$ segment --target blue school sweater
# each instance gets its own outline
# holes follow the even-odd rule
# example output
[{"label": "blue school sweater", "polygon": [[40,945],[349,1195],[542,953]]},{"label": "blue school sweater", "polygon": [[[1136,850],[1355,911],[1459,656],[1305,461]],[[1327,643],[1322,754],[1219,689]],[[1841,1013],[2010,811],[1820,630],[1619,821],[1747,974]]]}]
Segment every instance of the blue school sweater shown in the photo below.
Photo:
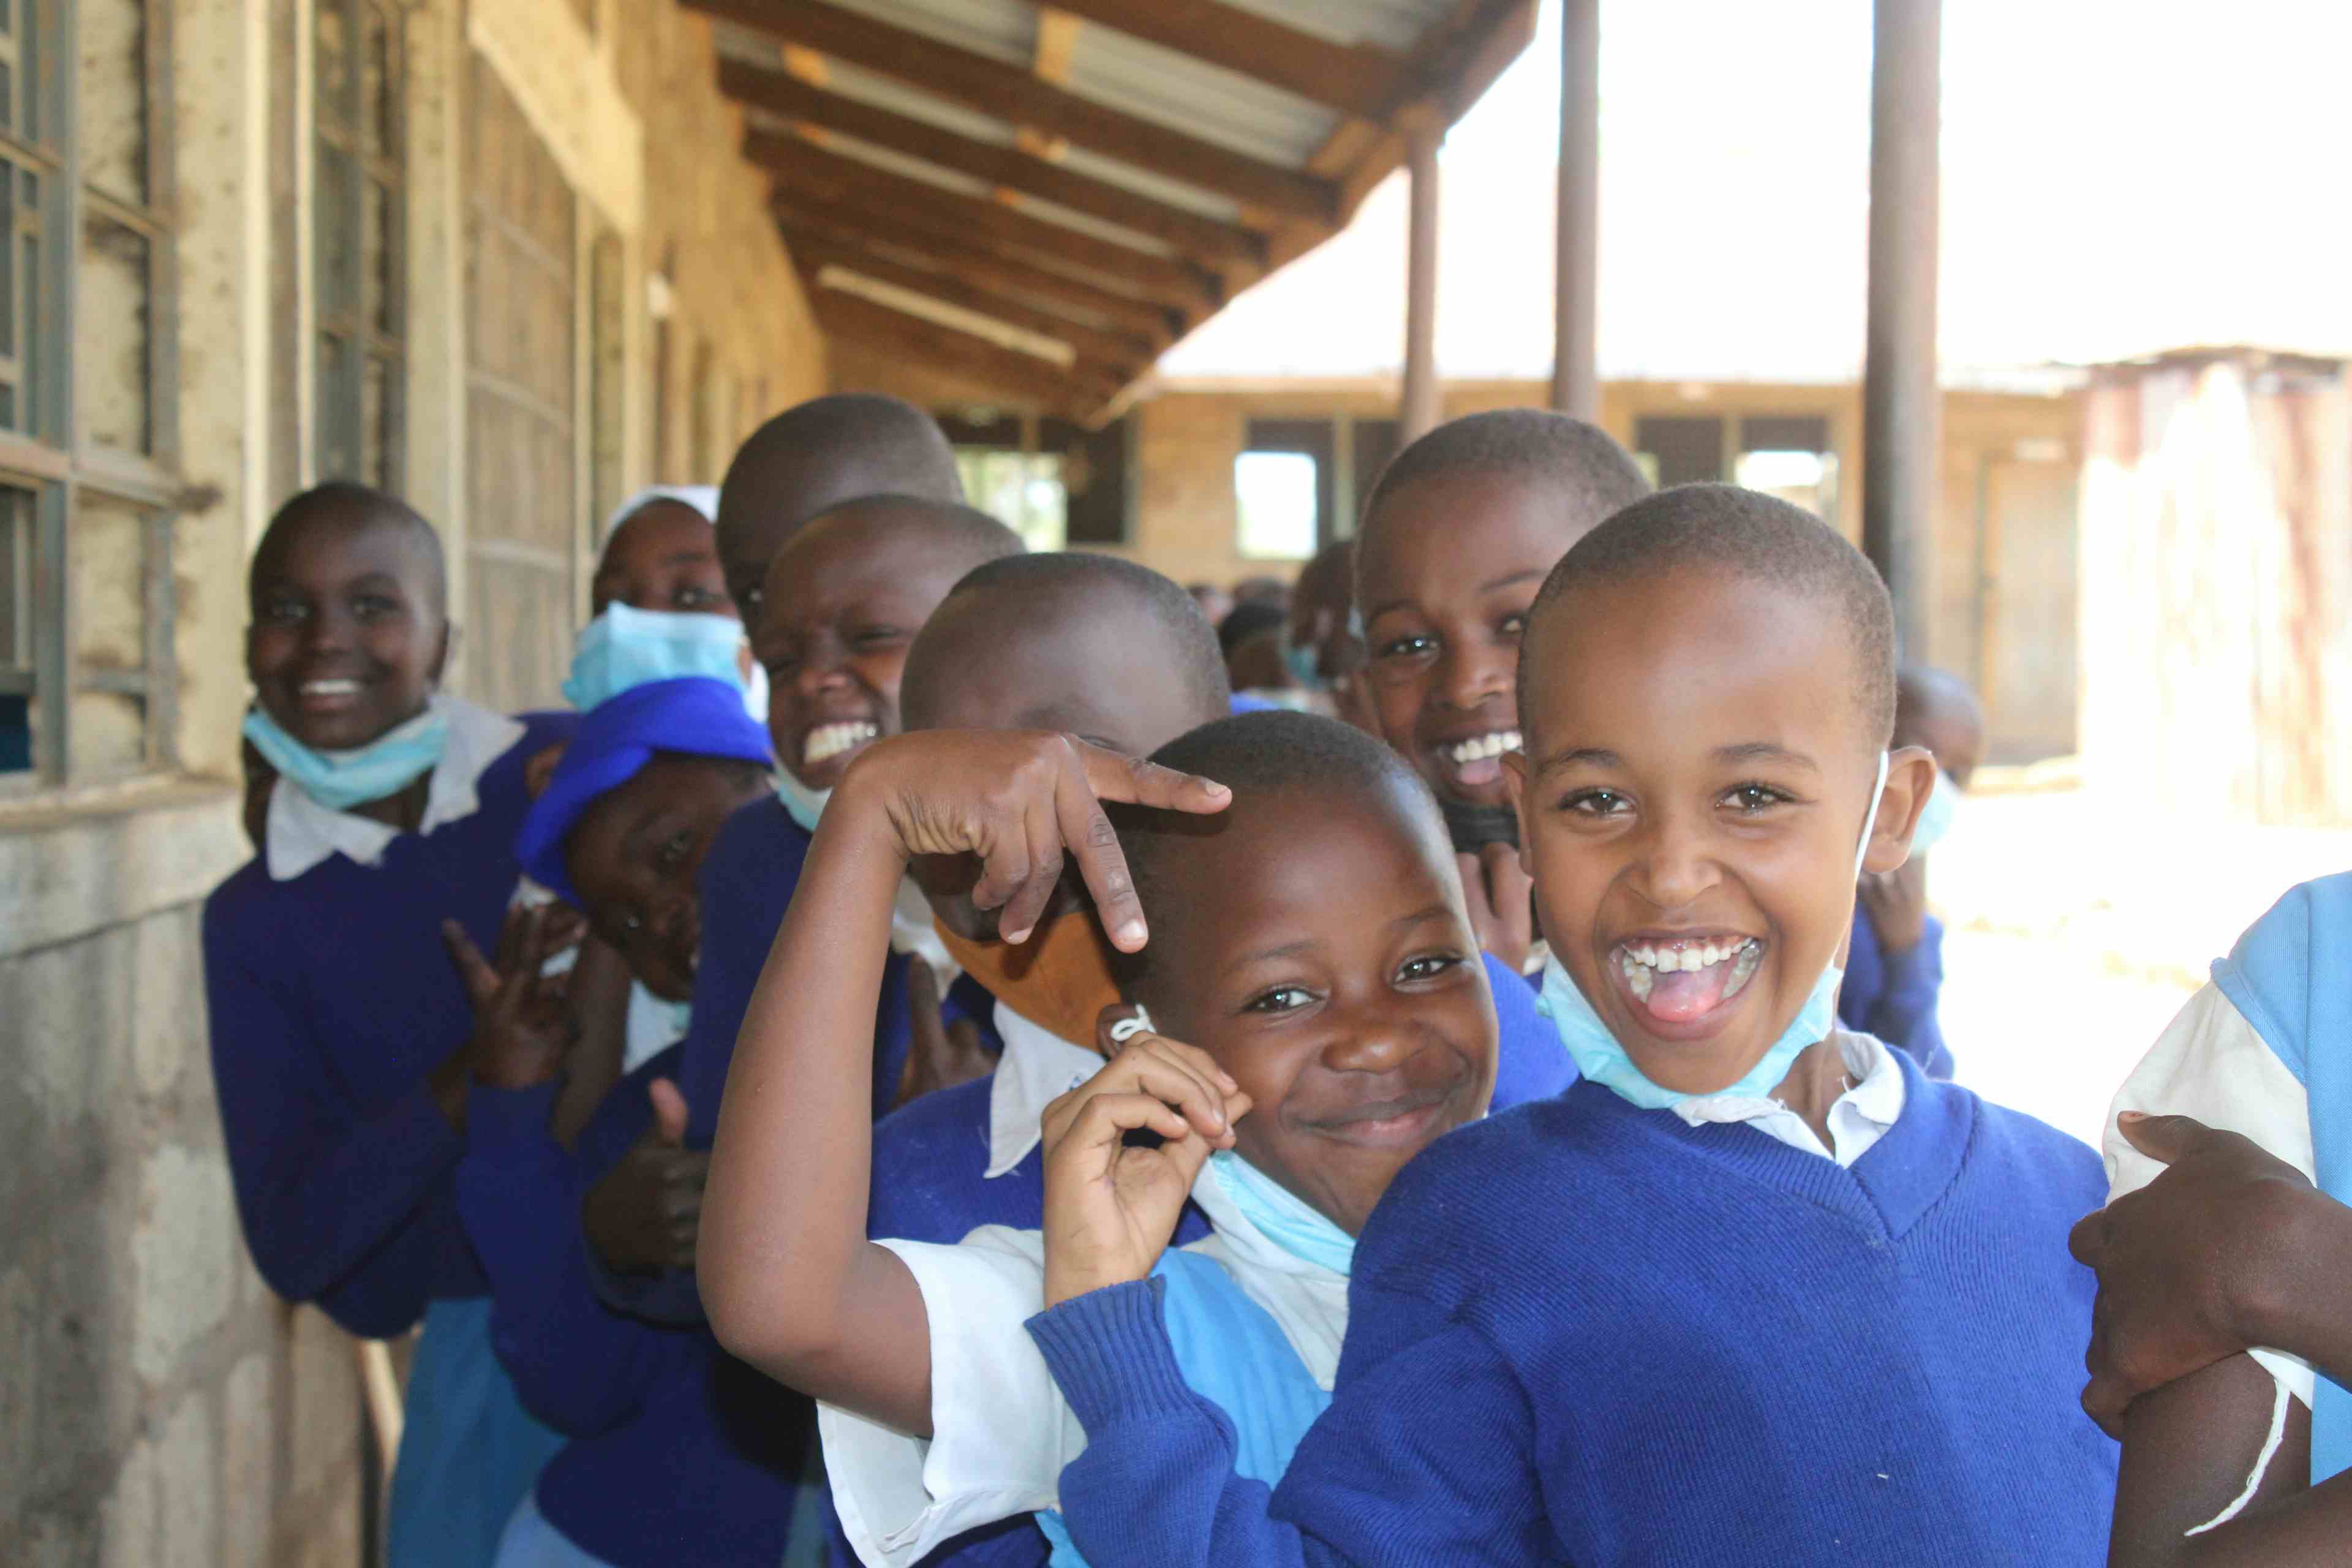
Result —
[{"label": "blue school sweater", "polygon": [[680,1047],[673,1046],[625,1078],[602,1103],[570,1154],[547,1131],[558,1085],[507,1092],[477,1087],[470,1096],[468,1149],[457,1172],[458,1205],[491,1278],[493,1347],[528,1409],[572,1440],[543,1470],[534,1492],[541,1514],[573,1544],[616,1568],[665,1568],[674,1563],[773,1568],[782,1558],[814,1423],[811,1405],[723,1352],[706,1327],[663,1328],[612,1311],[598,1301],[576,1215],[583,1191],[627,1152],[651,1122],[646,1084],[678,1073]]},{"label": "blue school sweater", "polygon": [[1937,1008],[1943,974],[1940,950],[1944,927],[1930,915],[1920,942],[1906,953],[1888,955],[1865,910],[1856,904],[1848,962],[1838,998],[1838,1016],[1849,1030],[1869,1034],[1908,1053],[1932,1079],[1949,1079],[1955,1064],[1940,1031]]},{"label": "blue school sweater", "polygon": [[2036,1564],[2038,1568],[2100,1568],[2105,1559],[2117,1451],[2076,1405],[2095,1281],[2067,1255],[2067,1231],[2105,1193],[2098,1158],[2071,1138],[1925,1075],[1900,1055],[1907,1098],[1901,1120],[1849,1170],[1738,1125],[1687,1126],[1670,1112],[1640,1110],[1594,1084],[1441,1139],[1401,1174],[1360,1241],[1336,1397],[1275,1491],[1234,1478],[1230,1424],[1176,1375],[1164,1329],[1129,1286],[1066,1302],[1035,1337],[1089,1436],[1061,1481],[1065,1519],[1095,1568],[1129,1564]]},{"label": "blue school sweater", "polygon": [[522,768],[533,753],[570,736],[575,714],[523,715],[526,733],[477,781],[478,810],[429,834],[395,837],[377,868],[362,867],[338,854],[288,882],[274,882],[257,857],[208,897],[202,923],[212,1054],[225,1136],[247,1245],[262,1276],[285,1299],[316,1302],[350,1331],[373,1338],[398,1334],[417,1323],[429,1299],[478,1297],[488,1287],[456,1210],[454,1173],[464,1145],[429,1098],[425,1079],[471,1037],[472,1008],[439,932],[444,918],[456,918],[483,951],[492,951],[520,870],[512,846],[528,805]]}]

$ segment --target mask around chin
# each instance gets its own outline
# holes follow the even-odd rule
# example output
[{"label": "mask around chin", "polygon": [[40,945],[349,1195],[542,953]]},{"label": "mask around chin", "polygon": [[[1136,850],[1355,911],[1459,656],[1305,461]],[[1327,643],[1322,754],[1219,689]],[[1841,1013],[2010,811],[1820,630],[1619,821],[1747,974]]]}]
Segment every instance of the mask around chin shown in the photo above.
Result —
[{"label": "mask around chin", "polygon": [[1491,844],[1499,843],[1518,847],[1517,813],[1510,807],[1459,803],[1441,798],[1439,804],[1455,851],[1475,855]]}]

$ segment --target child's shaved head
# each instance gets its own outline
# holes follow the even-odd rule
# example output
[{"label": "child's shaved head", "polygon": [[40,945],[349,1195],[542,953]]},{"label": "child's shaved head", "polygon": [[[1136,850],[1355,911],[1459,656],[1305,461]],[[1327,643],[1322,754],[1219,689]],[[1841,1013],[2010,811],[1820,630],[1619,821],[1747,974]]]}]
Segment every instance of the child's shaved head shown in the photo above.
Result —
[{"label": "child's shaved head", "polygon": [[[1024,710],[1040,715],[1035,727],[1076,729],[1074,723],[1046,721],[1055,711],[1102,713],[1121,706],[1165,708],[1186,716],[1185,722],[1150,736],[1149,744],[1118,749],[1147,752],[1183,731],[1227,713],[1231,693],[1215,633],[1191,595],[1172,581],[1135,563],[1098,553],[1062,552],[1013,556],[983,564],[957,583],[919,639],[907,665],[903,701],[908,728],[944,727],[947,691],[985,675],[984,667],[1058,644],[1067,667],[1022,677]],[[1114,646],[1136,666],[1122,678],[1102,665],[1099,656]]]},{"label": "child's shaved head", "polygon": [[248,574],[248,600],[257,600],[263,585],[278,577],[289,547],[298,537],[320,531],[351,535],[383,528],[404,536],[404,553],[426,611],[436,619],[446,615],[446,570],[442,542],[430,523],[399,499],[355,482],[330,481],[292,497],[273,515],[255,552]]},{"label": "child's shaved head", "polygon": [[942,555],[962,562],[966,570],[994,560],[1024,553],[1026,548],[1018,534],[989,514],[961,502],[912,494],[884,493],[864,496],[842,502],[809,518],[778,557],[802,548],[804,535],[857,532],[876,537],[906,533],[921,535]]},{"label": "child's shaved head", "polygon": [[1895,710],[1895,630],[1890,595],[1876,570],[1858,550],[1815,516],[1777,498],[1727,484],[1696,484],[1663,490],[1618,511],[1578,542],[1550,574],[1528,613],[1528,652],[1518,667],[1518,706],[1522,715],[1534,715],[1530,682],[1543,679],[1539,639],[1562,602],[1591,585],[1652,579],[1680,571],[1704,572],[1769,586],[1812,603],[1832,625],[1844,628],[1853,654],[1854,704],[1873,749],[1885,748],[1893,733]]},{"label": "child's shaved head", "polygon": [[963,500],[951,447],[938,425],[919,409],[895,398],[872,395],[842,395],[816,398],[772,417],[753,433],[733,458],[721,489],[717,519],[717,541],[729,587],[749,626],[756,626],[762,579],[779,544],[803,523],[845,500],[871,495],[896,494],[950,503]]},{"label": "child's shaved head", "polygon": [[1653,486],[1629,454],[1604,429],[1570,416],[1545,410],[1508,409],[1466,416],[1440,426],[1402,450],[1381,474],[1363,509],[1361,534],[1368,542],[1379,532],[1385,502],[1427,479],[1463,471],[1536,481],[1559,500],[1563,513],[1597,521],[1650,493]]}]

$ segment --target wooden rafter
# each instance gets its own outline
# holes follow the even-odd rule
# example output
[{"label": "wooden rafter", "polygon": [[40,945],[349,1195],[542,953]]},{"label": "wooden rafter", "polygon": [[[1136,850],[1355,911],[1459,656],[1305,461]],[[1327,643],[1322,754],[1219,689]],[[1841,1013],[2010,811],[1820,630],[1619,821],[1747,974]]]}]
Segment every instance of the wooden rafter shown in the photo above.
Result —
[{"label": "wooden rafter", "polygon": [[753,30],[779,43],[810,48],[1047,134],[1066,137],[1072,143],[1287,217],[1329,226],[1338,218],[1339,195],[1332,181],[1254,158],[1042,82],[1026,70],[814,0],[688,0],[692,8]]},{"label": "wooden rafter", "polygon": [[812,286],[822,268],[835,268],[940,300],[1070,344],[1076,353],[1108,363],[1124,363],[1151,358],[1161,345],[1145,338],[1081,323],[1034,304],[970,283],[950,272],[923,268],[880,254],[868,247],[833,243],[804,232],[786,236],[792,256]]},{"label": "wooden rafter", "polygon": [[811,303],[826,333],[894,352],[1054,406],[1076,406],[1108,398],[1133,376],[1131,367],[1101,365],[1081,359],[1066,371],[1046,360],[998,345],[985,339],[838,290],[822,290]]},{"label": "wooden rafter", "polygon": [[1358,118],[1384,121],[1415,92],[1416,83],[1404,58],[1372,46],[1339,44],[1217,0],[1052,0],[1055,8],[1264,82],[1307,100]]},{"label": "wooden rafter", "polygon": [[1128,227],[1204,261],[1255,266],[1264,261],[1264,237],[1237,225],[1226,224],[1147,197],[1121,186],[1055,165],[1010,147],[982,142],[919,120],[812,86],[793,76],[727,58],[719,61],[720,91],[739,101],[795,123],[837,132],[995,185],[1028,195]]},{"label": "wooden rafter", "polygon": [[815,146],[800,138],[754,131],[746,135],[744,154],[789,188],[852,206],[876,205],[953,222],[958,228],[989,246],[1062,261],[1131,286],[1140,296],[1189,308],[1213,309],[1222,300],[1222,281],[1188,265],[1038,218],[986,198],[958,193]]},{"label": "wooden rafter", "polygon": [[869,241],[911,254],[980,288],[1067,307],[1090,316],[1097,323],[1142,334],[1164,348],[1183,319],[1180,313],[1015,259],[998,256],[963,242],[954,235],[900,217],[885,217],[866,210],[797,198],[791,193],[777,193],[772,203],[776,216],[787,226],[788,237],[805,228],[834,243],[856,246]]}]

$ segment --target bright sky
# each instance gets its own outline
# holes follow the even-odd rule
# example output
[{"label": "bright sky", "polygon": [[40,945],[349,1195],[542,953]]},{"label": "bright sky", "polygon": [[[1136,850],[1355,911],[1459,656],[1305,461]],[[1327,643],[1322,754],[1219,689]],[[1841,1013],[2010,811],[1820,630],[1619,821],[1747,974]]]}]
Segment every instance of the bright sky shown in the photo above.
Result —
[{"label": "bright sky", "polygon": [[[2096,361],[2208,342],[2352,353],[2352,203],[2344,196],[2345,62],[2352,58],[2352,5],[2301,0],[1945,0],[1941,337],[1948,366],[1983,368]],[[1861,0],[1602,0],[1601,352],[1604,375],[1842,379],[1860,363],[1866,200],[1870,4]],[[1448,139],[1439,343],[1446,374],[1546,374],[1549,358],[1551,176],[1559,85],[1557,5],[1546,5],[1538,39]],[[1350,232],[1251,293],[1169,358],[1168,374],[1362,374],[1394,368],[1401,339],[1402,192],[1395,181],[1374,195]]]}]

